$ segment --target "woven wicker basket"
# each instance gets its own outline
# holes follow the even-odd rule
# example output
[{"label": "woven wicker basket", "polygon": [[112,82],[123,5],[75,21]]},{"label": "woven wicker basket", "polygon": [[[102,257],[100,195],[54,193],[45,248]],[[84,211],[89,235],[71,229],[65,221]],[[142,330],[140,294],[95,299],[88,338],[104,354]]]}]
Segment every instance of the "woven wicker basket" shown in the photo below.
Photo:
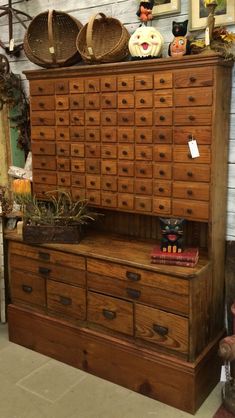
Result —
[{"label": "woven wicker basket", "polygon": [[77,20],[64,12],[53,10],[51,10],[37,15],[28,26],[24,39],[24,47],[25,53],[29,60],[38,65],[46,68],[66,66],[72,65],[81,60],[81,57],[76,47],[76,39],[78,34],[82,27],[82,24]]},{"label": "woven wicker basket", "polygon": [[[89,22],[79,31],[76,42],[77,48],[84,61],[88,63],[106,63],[110,62],[121,61],[129,55],[128,42],[130,37],[129,33],[119,20],[110,17],[106,17],[103,13],[98,13],[90,18]],[[96,16],[100,16],[99,20]]]}]

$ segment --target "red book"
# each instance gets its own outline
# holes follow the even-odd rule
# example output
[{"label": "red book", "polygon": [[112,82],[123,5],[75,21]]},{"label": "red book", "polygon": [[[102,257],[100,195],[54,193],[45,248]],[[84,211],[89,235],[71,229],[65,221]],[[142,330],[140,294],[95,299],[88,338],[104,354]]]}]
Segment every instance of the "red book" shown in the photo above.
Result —
[{"label": "red book", "polygon": [[164,259],[152,258],[150,263],[157,264],[172,265],[188,267],[195,267],[196,263],[197,264],[199,257],[198,257],[194,260],[196,261],[186,261],[182,260]]},{"label": "red book", "polygon": [[187,248],[185,249],[181,252],[175,253],[163,252],[160,247],[160,245],[156,245],[153,249],[150,255],[152,260],[158,259],[159,260],[181,261],[194,262],[198,259],[199,253],[199,252],[198,248]]}]

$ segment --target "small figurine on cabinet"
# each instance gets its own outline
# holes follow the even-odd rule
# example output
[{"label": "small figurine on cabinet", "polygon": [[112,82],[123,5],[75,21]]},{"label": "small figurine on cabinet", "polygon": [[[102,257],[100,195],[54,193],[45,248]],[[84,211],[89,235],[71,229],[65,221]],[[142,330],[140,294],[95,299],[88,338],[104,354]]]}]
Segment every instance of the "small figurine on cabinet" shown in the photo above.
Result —
[{"label": "small figurine on cabinet", "polygon": [[133,59],[137,59],[156,58],[161,56],[164,42],[163,38],[160,32],[153,27],[148,27],[143,25],[138,28],[131,36],[129,40],[129,45],[128,43],[130,53]]},{"label": "small figurine on cabinet", "polygon": [[162,235],[161,242],[161,251],[165,252],[174,253],[181,253],[183,250],[184,245],[183,234],[183,227],[185,220],[182,218],[160,218],[160,226]]},{"label": "small figurine on cabinet", "polygon": [[173,40],[169,45],[168,51],[168,55],[172,57],[179,57],[190,54],[190,43],[189,39],[186,38],[187,30],[188,20],[186,20],[182,22],[177,22],[173,21],[172,28],[172,32],[174,36]]},{"label": "small figurine on cabinet", "polygon": [[136,14],[142,22],[146,22],[145,23],[153,19],[152,11],[154,3],[154,0],[151,0],[147,1],[141,1],[139,5],[139,8]]}]

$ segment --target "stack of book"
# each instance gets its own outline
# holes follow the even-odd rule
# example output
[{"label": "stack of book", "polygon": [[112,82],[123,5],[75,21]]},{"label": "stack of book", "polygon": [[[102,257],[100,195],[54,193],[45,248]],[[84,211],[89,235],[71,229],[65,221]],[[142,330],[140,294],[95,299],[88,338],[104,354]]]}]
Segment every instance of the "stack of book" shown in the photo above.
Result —
[{"label": "stack of book", "polygon": [[199,257],[199,252],[198,248],[187,248],[185,249],[181,252],[176,253],[170,252],[163,252],[160,247],[160,245],[156,245],[153,249],[151,253],[151,261],[152,263],[161,264],[176,265],[180,266],[193,267],[197,264]]}]

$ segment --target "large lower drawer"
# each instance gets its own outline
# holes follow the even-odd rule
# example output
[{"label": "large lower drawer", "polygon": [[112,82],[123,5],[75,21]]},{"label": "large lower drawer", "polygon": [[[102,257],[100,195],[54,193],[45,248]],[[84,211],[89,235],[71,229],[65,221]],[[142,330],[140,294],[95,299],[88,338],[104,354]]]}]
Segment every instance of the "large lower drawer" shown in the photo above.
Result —
[{"label": "large lower drawer", "polygon": [[45,280],[35,275],[21,270],[11,269],[10,280],[10,295],[13,302],[15,303],[16,301],[25,303],[31,305],[35,305],[39,307],[46,307],[46,297],[45,284]]},{"label": "large lower drawer", "polygon": [[70,318],[80,320],[86,320],[86,293],[85,289],[49,280],[48,279],[47,284],[47,304],[48,310],[66,316],[66,318]]}]

